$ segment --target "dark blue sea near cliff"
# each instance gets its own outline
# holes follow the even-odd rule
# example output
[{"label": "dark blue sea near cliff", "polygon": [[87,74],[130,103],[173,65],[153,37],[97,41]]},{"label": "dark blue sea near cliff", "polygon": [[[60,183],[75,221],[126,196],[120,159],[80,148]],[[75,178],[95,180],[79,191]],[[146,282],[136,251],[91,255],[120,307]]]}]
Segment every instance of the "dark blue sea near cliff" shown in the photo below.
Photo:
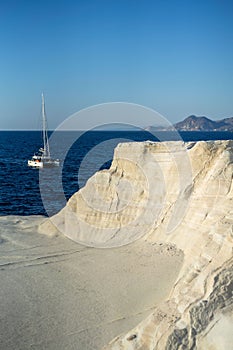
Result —
[{"label": "dark blue sea near cliff", "polygon": [[[168,140],[177,140],[178,136],[176,133],[168,132],[156,132],[156,136],[146,131],[95,131],[83,133],[84,132],[60,132],[59,136],[52,145],[51,150],[53,156],[61,160],[61,165],[59,168],[43,169],[39,170],[28,167],[27,160],[42,146],[41,141],[41,132],[37,131],[0,131],[0,215],[49,215],[54,214],[60,210],[64,205],[64,199],[68,200],[80,187],[84,186],[88,178],[99,169],[107,168],[110,166],[114,148],[119,142],[134,141],[143,141],[148,140],[157,141],[156,137],[161,141]],[[181,132],[180,137],[185,141],[189,141],[227,139],[233,139],[233,132]],[[43,195],[46,201],[46,211],[41,198],[41,178],[43,182]],[[70,141],[73,146],[69,145]]]}]

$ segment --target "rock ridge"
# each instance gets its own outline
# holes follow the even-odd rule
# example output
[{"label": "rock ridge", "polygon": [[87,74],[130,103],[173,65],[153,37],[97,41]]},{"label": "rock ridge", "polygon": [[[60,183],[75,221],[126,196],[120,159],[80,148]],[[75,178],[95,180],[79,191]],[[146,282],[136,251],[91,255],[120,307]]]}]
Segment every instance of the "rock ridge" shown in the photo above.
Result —
[{"label": "rock ridge", "polygon": [[135,240],[144,240],[151,242],[172,244],[184,252],[184,263],[167,301],[154,309],[153,313],[127,334],[119,336],[103,349],[159,349],[209,349],[204,343],[210,326],[232,307],[232,274],[233,260],[232,256],[233,240],[233,186],[232,182],[233,166],[233,141],[168,142],[155,143],[151,142],[119,144],[115,151],[111,168],[97,173],[87,182],[85,187],[71,198],[64,209],[54,217],[41,225],[40,232],[57,232],[58,229],[72,239],[85,244],[106,247],[127,244]]}]

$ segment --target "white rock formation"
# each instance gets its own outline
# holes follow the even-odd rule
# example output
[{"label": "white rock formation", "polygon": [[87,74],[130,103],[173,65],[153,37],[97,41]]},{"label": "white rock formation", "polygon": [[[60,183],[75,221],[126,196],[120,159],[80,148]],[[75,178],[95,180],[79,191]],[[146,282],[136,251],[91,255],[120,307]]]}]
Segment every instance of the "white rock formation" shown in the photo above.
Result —
[{"label": "white rock formation", "polygon": [[192,143],[171,142],[155,143],[151,142],[120,144],[115,151],[114,158],[111,168],[97,173],[87,182],[86,186],[69,200],[66,207],[52,219],[52,223],[48,221],[41,225],[40,232],[59,230],[72,239],[85,244],[104,247],[117,246],[128,243],[140,238],[152,242],[165,242],[174,244],[184,252],[184,264],[168,300],[158,308],[145,320],[127,334],[116,338],[104,349],[207,349],[205,341],[212,323],[221,318],[223,310],[226,314],[233,303],[232,295],[233,263],[232,253],[233,241],[233,187],[232,183],[233,163],[233,141],[211,141]]},{"label": "white rock formation", "polygon": [[[172,229],[178,225],[184,214],[188,198],[186,194],[192,183],[191,165],[186,148],[182,142],[153,143],[147,142],[145,143],[127,143],[118,145],[115,151],[114,158],[110,169],[98,172],[88,180],[87,185],[71,197],[65,208],[50,219],[56,228],[70,238],[80,243],[97,247],[112,247],[129,243],[143,236],[159,223],[164,214],[173,202],[173,212],[168,229]],[[41,229],[42,233],[47,225],[52,227],[47,227],[46,231],[57,232],[48,221]]]}]

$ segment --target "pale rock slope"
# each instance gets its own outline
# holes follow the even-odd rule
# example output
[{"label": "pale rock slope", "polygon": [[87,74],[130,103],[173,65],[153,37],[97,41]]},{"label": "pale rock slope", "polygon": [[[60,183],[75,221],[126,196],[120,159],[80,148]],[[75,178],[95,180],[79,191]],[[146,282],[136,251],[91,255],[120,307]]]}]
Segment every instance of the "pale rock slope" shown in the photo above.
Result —
[{"label": "pale rock slope", "polygon": [[[58,230],[74,240],[89,245],[104,247],[111,247],[126,244],[138,239],[150,242],[174,244],[184,252],[184,262],[178,278],[166,302],[154,309],[153,313],[127,334],[118,337],[104,348],[107,349],[228,349],[232,323],[233,287],[233,259],[232,255],[233,239],[233,187],[232,183],[233,163],[233,141],[211,141],[194,143],[170,142],[154,143],[150,142],[121,144],[116,148],[111,168],[97,173],[89,180],[84,188],[73,196],[61,212],[40,226],[40,232],[55,234]],[[222,338],[218,331],[223,327],[225,331]]]}]

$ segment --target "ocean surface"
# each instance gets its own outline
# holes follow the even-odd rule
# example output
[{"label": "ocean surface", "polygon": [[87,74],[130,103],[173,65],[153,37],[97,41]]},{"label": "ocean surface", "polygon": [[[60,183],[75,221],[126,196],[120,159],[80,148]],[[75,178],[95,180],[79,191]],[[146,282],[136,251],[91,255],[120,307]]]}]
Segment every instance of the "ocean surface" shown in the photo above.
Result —
[{"label": "ocean surface", "polygon": [[156,137],[148,131],[102,131],[80,132],[58,132],[55,138],[53,133],[51,139],[51,150],[52,156],[61,160],[61,165],[57,168],[39,170],[28,167],[27,162],[42,145],[41,131],[0,131],[0,215],[51,215],[56,213],[64,206],[66,202],[79,188],[83,187],[90,176],[100,169],[105,169],[109,168],[112,160],[114,149],[119,142],[140,141],[152,140],[153,141],[159,141],[183,139],[185,141],[189,141],[227,139],[233,139],[233,132],[181,132],[180,134],[172,132],[156,132]]}]

